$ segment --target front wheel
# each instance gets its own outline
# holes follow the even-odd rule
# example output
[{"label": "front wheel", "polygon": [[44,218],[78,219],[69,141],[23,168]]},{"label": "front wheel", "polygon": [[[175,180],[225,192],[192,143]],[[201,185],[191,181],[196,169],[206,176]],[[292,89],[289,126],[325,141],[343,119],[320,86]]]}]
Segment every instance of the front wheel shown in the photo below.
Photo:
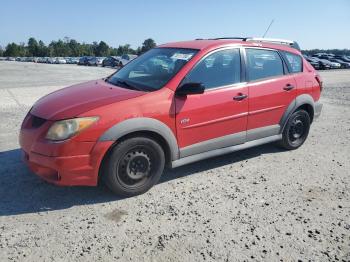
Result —
[{"label": "front wheel", "polygon": [[309,114],[304,110],[299,110],[295,112],[294,112],[288,120],[288,121],[282,133],[282,139],[280,143],[281,146],[289,150],[297,149],[299,147],[304,143],[308,135],[310,127],[311,122]]},{"label": "front wheel", "polygon": [[134,137],[121,142],[114,147],[108,157],[106,163],[105,174],[103,174],[106,185],[115,193],[122,196],[132,196],[141,194],[149,190],[153,185],[157,183],[164,170],[165,161],[165,157],[163,149],[157,142],[150,138],[144,137]]}]

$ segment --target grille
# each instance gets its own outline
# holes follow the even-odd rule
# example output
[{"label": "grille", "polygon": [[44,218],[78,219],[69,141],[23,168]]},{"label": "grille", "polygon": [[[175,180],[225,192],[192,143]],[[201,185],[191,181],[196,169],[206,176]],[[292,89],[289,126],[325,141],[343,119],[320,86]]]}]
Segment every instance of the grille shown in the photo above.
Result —
[{"label": "grille", "polygon": [[38,128],[46,122],[46,119],[41,118],[33,115],[31,115],[31,120],[32,118],[31,125],[34,128]]}]

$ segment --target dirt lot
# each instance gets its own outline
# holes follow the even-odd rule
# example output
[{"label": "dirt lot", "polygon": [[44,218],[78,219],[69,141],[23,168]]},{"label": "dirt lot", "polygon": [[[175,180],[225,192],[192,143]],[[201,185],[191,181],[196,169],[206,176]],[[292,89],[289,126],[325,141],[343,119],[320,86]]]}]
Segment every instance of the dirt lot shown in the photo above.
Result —
[{"label": "dirt lot", "polygon": [[111,69],[84,67],[72,65],[51,65],[10,62],[0,62],[0,260],[19,261],[108,261],[118,259],[122,261],[268,261],[350,261],[350,70],[343,70],[322,72],[325,84],[323,95],[324,108],[321,117],[313,125],[308,139],[302,147],[295,151],[282,151],[271,144],[204,161],[166,172],[159,184],[144,195],[126,199],[114,197],[103,185],[96,188],[80,187],[58,187],[47,184],[30,173],[20,160],[17,138],[21,121],[35,100],[47,93],[70,84],[102,77],[112,73]]}]

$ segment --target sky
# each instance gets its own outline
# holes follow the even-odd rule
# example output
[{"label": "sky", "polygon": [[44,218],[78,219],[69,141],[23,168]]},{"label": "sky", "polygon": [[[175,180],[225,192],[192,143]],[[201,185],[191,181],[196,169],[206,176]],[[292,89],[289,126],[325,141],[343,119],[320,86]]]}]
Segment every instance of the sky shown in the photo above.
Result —
[{"label": "sky", "polygon": [[350,0],[236,0],[186,0],[126,0],[122,1],[114,0],[21,0],[2,0],[0,7],[0,45],[4,47],[11,42],[26,42],[31,36],[48,44],[52,41],[69,37],[81,42],[91,43],[95,41],[104,41],[108,44],[115,47],[122,44],[129,44],[134,48],[141,45],[144,39],[152,38],[159,44],[176,41],[189,40],[197,38],[207,38],[233,36],[252,36],[261,37],[273,18],[274,22],[265,37],[289,39],[297,41],[302,49],[323,48],[350,48]]}]

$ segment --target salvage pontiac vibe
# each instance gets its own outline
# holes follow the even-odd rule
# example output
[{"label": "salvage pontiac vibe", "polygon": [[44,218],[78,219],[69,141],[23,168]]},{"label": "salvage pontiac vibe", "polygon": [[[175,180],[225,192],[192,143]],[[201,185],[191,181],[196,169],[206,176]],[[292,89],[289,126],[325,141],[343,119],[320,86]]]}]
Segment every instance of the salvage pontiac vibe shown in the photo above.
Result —
[{"label": "salvage pontiac vibe", "polygon": [[310,125],[321,112],[322,106],[319,100],[322,89],[321,77],[303,57],[296,42],[286,40],[249,38],[220,38],[216,39],[202,39],[161,45],[143,54],[107,78],[75,85],[52,93],[37,101],[25,118],[21,127],[20,142],[25,160],[32,171],[47,181],[59,185],[97,185],[100,177],[112,191],[119,195],[130,196],[146,192],[158,181],[165,167],[176,167],[196,161],[271,142],[277,142],[287,149],[295,149],[301,146],[308,136]]}]

